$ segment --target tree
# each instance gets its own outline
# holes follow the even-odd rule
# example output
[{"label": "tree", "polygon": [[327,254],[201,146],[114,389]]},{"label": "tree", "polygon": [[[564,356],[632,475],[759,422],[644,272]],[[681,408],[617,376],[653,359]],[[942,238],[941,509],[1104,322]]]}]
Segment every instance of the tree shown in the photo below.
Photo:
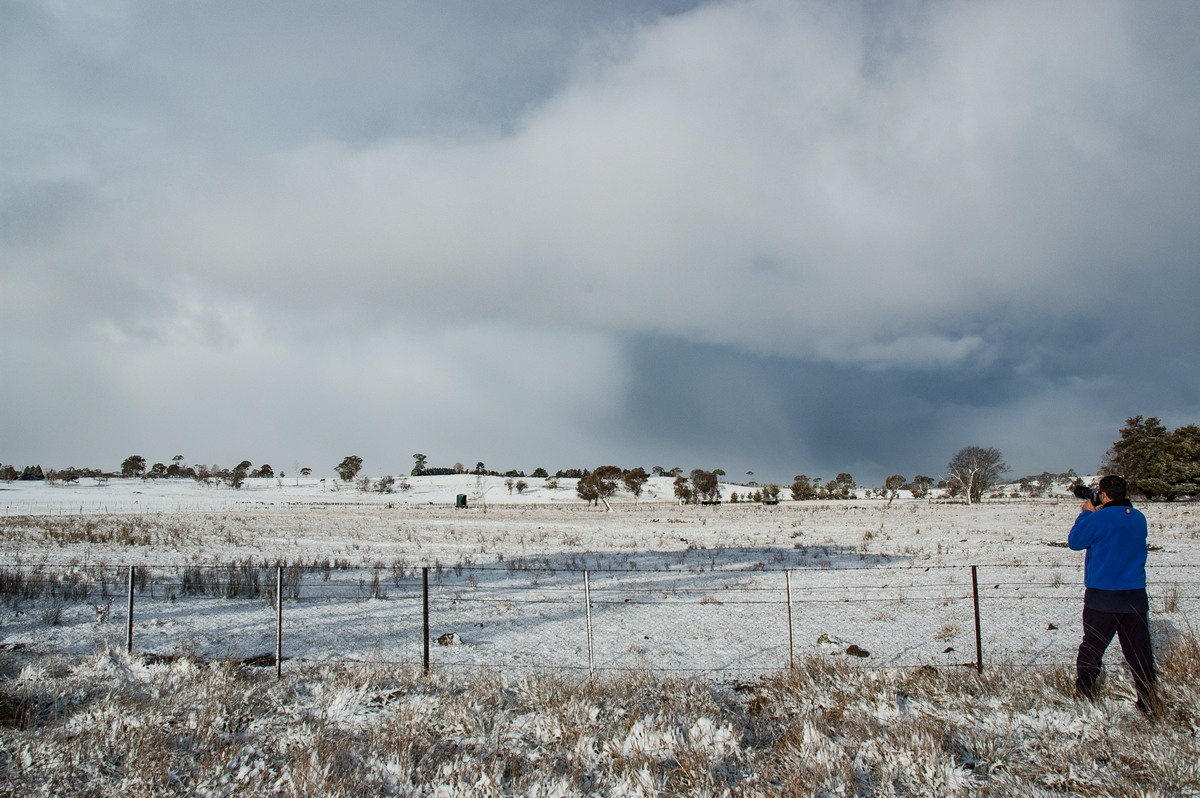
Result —
[{"label": "tree", "polygon": [[1168,442],[1168,432],[1157,417],[1144,418],[1139,415],[1126,419],[1126,425],[1120,431],[1120,440],[1114,442],[1101,466],[1102,472],[1121,475],[1125,478],[1130,492],[1152,499],[1168,492],[1167,472],[1169,467]]},{"label": "tree", "polygon": [[597,503],[600,497],[599,491],[595,480],[590,477],[578,479],[576,486],[576,491],[579,498],[592,504]]},{"label": "tree", "polygon": [[693,494],[696,500],[703,502],[715,502],[720,500],[720,490],[718,477],[714,472],[698,469],[693,469],[690,474],[690,480]]},{"label": "tree", "polygon": [[1170,500],[1200,493],[1200,427],[1188,424],[1169,433],[1156,417],[1144,418],[1140,415],[1128,419],[1120,432],[1121,439],[1113,444],[1101,467],[1103,472],[1124,475],[1131,492],[1152,500],[1158,498]]},{"label": "tree", "polygon": [[963,494],[968,505],[980,501],[985,491],[998,483],[1000,477],[1009,470],[1000,451],[993,447],[967,446],[957,452],[948,463],[946,480],[954,492]]},{"label": "tree", "polygon": [[540,478],[544,479],[549,477],[549,475],[545,468],[539,467],[533,470],[530,475],[533,478]]},{"label": "tree", "polygon": [[597,468],[592,472],[586,474],[577,481],[577,494],[582,498],[593,503],[609,498],[617,492],[619,481],[622,477],[622,469],[613,465],[605,465]]},{"label": "tree", "polygon": [[306,477],[312,475],[312,469],[309,467],[304,467],[300,469],[300,474]]},{"label": "tree", "polygon": [[623,483],[625,487],[634,497],[635,501],[639,499],[645,484],[649,478],[644,468],[639,466],[626,473],[623,478]]},{"label": "tree", "polygon": [[935,482],[932,477],[921,475],[916,475],[908,487],[914,498],[925,498],[929,493]]},{"label": "tree", "polygon": [[673,484],[674,494],[681,503],[686,504],[692,504],[695,500],[695,496],[688,479],[680,475],[676,475]]},{"label": "tree", "polygon": [[836,498],[845,499],[850,499],[854,497],[856,488],[856,482],[850,473],[843,472],[838,474],[835,480],[836,485],[835,490]]},{"label": "tree", "polygon": [[816,498],[818,493],[819,480],[814,484],[807,475],[801,474],[795,476],[792,484],[790,488],[792,499],[796,501],[811,500]]},{"label": "tree", "polygon": [[411,476],[420,476],[426,471],[427,455],[420,453],[416,453],[412,455],[415,461],[414,466],[411,472]]},{"label": "tree", "polygon": [[363,465],[363,461],[361,457],[352,455],[345,457],[335,469],[340,478],[343,482],[351,482],[357,476]]},{"label": "tree", "polygon": [[121,477],[132,478],[140,476],[146,471],[146,461],[145,457],[138,455],[131,455],[122,462],[121,471]]},{"label": "tree", "polygon": [[250,475],[251,476],[257,478],[270,478],[274,477],[273,467],[268,464],[263,464]]},{"label": "tree", "polygon": [[888,504],[890,505],[898,495],[900,490],[904,487],[906,480],[904,476],[899,474],[893,474],[886,479],[883,488],[888,498]]}]

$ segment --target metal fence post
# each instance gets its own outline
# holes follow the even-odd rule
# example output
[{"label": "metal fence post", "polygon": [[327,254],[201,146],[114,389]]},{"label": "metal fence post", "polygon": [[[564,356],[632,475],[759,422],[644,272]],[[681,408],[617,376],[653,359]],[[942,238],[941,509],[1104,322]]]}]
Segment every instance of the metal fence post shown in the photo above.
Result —
[{"label": "metal fence post", "polygon": [[276,584],[276,648],[275,655],[277,678],[282,678],[282,650],[283,628],[283,565],[277,565]]},{"label": "metal fence post", "polygon": [[973,565],[971,566],[973,597],[975,629],[976,663],[977,672],[982,674],[983,670],[983,663],[981,629],[978,580],[977,566]]},{"label": "metal fence post", "polygon": [[584,569],[583,574],[587,644],[589,673],[593,672],[594,668],[593,649],[593,633],[591,609],[590,592],[589,572]]},{"label": "metal fence post", "polygon": [[133,622],[134,604],[135,572],[136,566],[130,565],[128,572],[127,617],[126,626],[126,644],[127,654],[132,654],[133,650]]},{"label": "metal fence post", "polygon": [[422,567],[423,624],[423,673],[428,676],[430,669],[430,624],[429,601],[429,567]]},{"label": "metal fence post", "polygon": [[785,584],[788,634],[789,656],[789,669],[794,668],[794,642],[793,619],[793,608],[791,584],[791,570],[785,570]]}]

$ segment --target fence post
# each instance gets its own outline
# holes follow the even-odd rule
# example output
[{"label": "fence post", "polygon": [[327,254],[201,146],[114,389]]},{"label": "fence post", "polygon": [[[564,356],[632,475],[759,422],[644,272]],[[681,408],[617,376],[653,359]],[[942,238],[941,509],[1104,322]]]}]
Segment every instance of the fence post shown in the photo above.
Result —
[{"label": "fence post", "polygon": [[583,570],[585,608],[588,660],[589,673],[594,672],[593,645],[593,632],[591,610],[590,592],[589,571]]},{"label": "fence post", "polygon": [[126,644],[127,654],[132,654],[133,650],[133,620],[134,606],[135,572],[136,566],[130,565],[128,575],[127,610],[126,635]]},{"label": "fence post", "polygon": [[788,634],[789,654],[789,669],[794,668],[794,643],[793,620],[793,608],[791,584],[791,570],[785,570],[785,584],[787,611]]},{"label": "fence post", "polygon": [[282,650],[283,628],[283,567],[280,563],[277,567],[276,582],[276,649],[275,654],[277,678],[282,678]]},{"label": "fence post", "polygon": [[427,676],[430,670],[430,624],[429,601],[429,567],[422,567],[423,624],[423,673]]},{"label": "fence post", "polygon": [[973,597],[975,629],[976,663],[977,672],[982,674],[983,668],[982,643],[978,580],[977,566],[971,565]]}]

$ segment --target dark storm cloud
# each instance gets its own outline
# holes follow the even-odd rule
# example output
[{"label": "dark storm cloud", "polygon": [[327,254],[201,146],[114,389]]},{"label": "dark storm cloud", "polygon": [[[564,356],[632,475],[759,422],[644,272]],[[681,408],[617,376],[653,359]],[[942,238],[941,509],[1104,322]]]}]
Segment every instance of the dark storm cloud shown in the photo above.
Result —
[{"label": "dark storm cloud", "polygon": [[[382,449],[486,448],[489,459],[656,459],[735,461],[779,474],[856,469],[865,477],[939,468],[961,444],[998,445],[1016,469],[1091,468],[1127,414],[1143,413],[1186,424],[1200,407],[1200,327],[1194,320],[1200,196],[1200,11],[1175,3],[835,3],[747,2],[266,4],[105,2],[79,6],[28,1],[4,6],[0,177],[0,270],[6,377],[51,391],[72,392],[29,352],[62,363],[87,348],[87,394],[109,399],[116,429],[134,428],[131,406],[163,433],[227,394],[277,409],[271,423],[245,429],[236,411],[205,422],[264,448],[314,433],[311,419],[352,385],[380,415],[397,408],[383,442],[365,413],[330,438],[375,440]],[[34,457],[50,423],[34,395],[5,399],[27,423],[5,436],[22,458]],[[144,400],[157,370],[183,364],[194,385],[170,407]],[[96,435],[80,423],[74,441]]]}]

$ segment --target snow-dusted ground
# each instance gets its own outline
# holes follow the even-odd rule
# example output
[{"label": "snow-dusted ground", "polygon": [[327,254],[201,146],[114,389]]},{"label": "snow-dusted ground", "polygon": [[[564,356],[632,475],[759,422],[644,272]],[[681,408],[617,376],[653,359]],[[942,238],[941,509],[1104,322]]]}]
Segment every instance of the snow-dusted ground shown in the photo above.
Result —
[{"label": "snow-dusted ground", "polygon": [[[509,495],[502,479],[418,478],[404,494],[368,494],[318,481],[253,483],[241,491],[177,482],[112,481],[103,485],[0,484],[1,603],[0,607],[0,781],[15,794],[630,795],[727,794],[920,795],[1199,794],[1193,647],[1171,645],[1197,616],[1200,506],[1149,504],[1154,625],[1164,657],[1167,718],[1148,733],[1119,674],[1096,705],[1072,701],[1067,676],[1079,634],[1082,556],[1062,544],[1078,509],[1074,499],[997,502],[971,507],[899,500],[682,507],[670,501],[670,480],[655,480],[640,503],[620,496],[609,511],[579,502],[570,483]],[[201,659],[273,657],[277,615],[272,600],[276,562],[283,563],[284,679],[254,678],[243,669]],[[432,647],[433,673],[422,677],[422,569],[429,568],[432,636],[453,635],[453,645]],[[975,662],[971,565],[978,568],[985,674],[957,666]],[[123,654],[129,566],[135,568],[134,657]],[[256,580],[258,598],[222,598],[231,583]],[[346,659],[407,665],[308,667]],[[719,678],[673,680],[671,671],[706,671]],[[794,659],[799,667],[775,678],[754,678]]]},{"label": "snow-dusted ground", "polygon": [[[640,501],[621,495],[608,510],[576,499],[572,479],[553,491],[534,478],[523,495],[507,490],[504,478],[461,476],[408,478],[411,488],[391,494],[366,493],[333,480],[250,480],[245,488],[206,487],[189,480],[120,480],[72,486],[23,481],[0,486],[5,572],[56,583],[36,599],[10,598],[0,623],[0,646],[84,654],[101,642],[124,645],[127,565],[140,566],[134,615],[134,648],[163,654],[193,652],[209,657],[253,657],[274,653],[277,614],[271,602],[275,562],[293,566],[284,578],[284,656],[304,660],[420,661],[423,653],[422,568],[429,567],[431,636],[452,635],[453,645],[433,647],[434,664],[575,668],[647,668],[732,672],[771,670],[811,654],[845,657],[853,645],[870,655],[852,660],[875,666],[973,663],[976,655],[971,566],[977,566],[984,663],[1057,664],[1071,661],[1078,641],[1082,555],[1062,546],[1078,507],[1073,498],[962,505],[880,500],[682,507],[671,501],[671,479],[652,479]],[[1144,507],[1151,524],[1150,574],[1158,635],[1162,640],[1197,618],[1200,507],[1156,504]],[[235,563],[261,581],[258,598],[226,598],[186,589],[184,582],[229,583],[229,572],[210,569]],[[467,508],[454,507],[458,495],[467,496]]]}]

